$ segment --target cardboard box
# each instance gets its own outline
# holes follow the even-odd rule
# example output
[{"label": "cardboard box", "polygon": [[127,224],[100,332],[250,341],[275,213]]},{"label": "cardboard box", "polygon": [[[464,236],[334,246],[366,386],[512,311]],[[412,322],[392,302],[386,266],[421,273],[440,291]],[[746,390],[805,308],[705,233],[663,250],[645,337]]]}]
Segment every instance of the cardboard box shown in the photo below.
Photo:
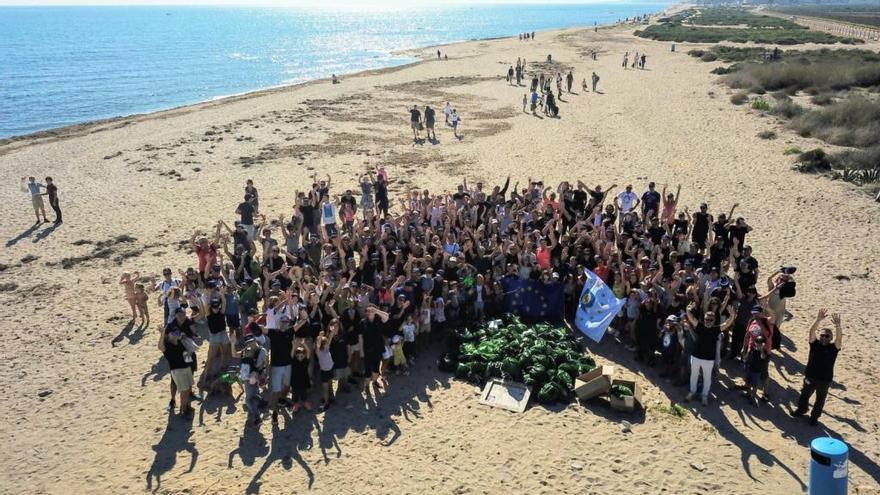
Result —
[{"label": "cardboard box", "polygon": [[641,389],[635,381],[623,379],[614,379],[611,383],[612,386],[617,385],[621,385],[629,387],[633,392],[633,396],[627,396],[619,398],[610,393],[610,405],[612,409],[625,412],[632,412],[641,405]]},{"label": "cardboard box", "polygon": [[524,412],[530,399],[531,387],[521,383],[493,378],[484,386],[479,403],[481,404],[504,409],[511,411],[520,413]]},{"label": "cardboard box", "polygon": [[591,398],[606,394],[608,393],[612,384],[612,378],[614,371],[613,366],[607,365],[601,365],[575,379],[575,393],[579,400],[587,400]]}]

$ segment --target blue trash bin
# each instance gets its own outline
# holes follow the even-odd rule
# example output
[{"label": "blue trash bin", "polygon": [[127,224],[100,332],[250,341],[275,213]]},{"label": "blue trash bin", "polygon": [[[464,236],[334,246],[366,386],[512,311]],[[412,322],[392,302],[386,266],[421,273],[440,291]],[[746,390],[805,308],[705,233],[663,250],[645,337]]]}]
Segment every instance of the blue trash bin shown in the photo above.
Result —
[{"label": "blue trash bin", "polygon": [[846,495],[848,488],[848,447],[844,442],[830,437],[823,437],[812,440],[811,445],[811,459],[809,477],[809,495]]}]

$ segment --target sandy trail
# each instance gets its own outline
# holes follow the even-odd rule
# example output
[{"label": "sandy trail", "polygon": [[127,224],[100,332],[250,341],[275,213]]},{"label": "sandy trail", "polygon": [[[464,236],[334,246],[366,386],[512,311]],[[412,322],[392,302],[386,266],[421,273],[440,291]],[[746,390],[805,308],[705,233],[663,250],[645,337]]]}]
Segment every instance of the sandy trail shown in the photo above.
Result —
[{"label": "sandy trail", "polygon": [[[448,45],[449,60],[342,78],[342,84],[315,83],[25,139],[0,146],[1,209],[0,239],[7,239],[0,274],[3,333],[2,401],[5,419],[0,430],[9,447],[0,466],[0,493],[133,493],[148,489],[163,493],[315,492],[320,493],[723,493],[801,493],[808,482],[808,442],[824,430],[851,443],[851,493],[880,493],[876,357],[880,347],[875,337],[880,243],[878,205],[848,184],[796,173],[782,151],[791,145],[807,149],[821,144],[795,136],[773,119],[731,104],[707,65],[662,43],[633,38],[629,28],[541,32],[537,41],[497,40]],[[782,263],[798,265],[798,295],[788,307],[795,318],[782,328],[791,341],[772,365],[774,406],[747,406],[727,377],[715,384],[710,407],[692,406],[681,420],[663,411],[684,393],[637,364],[613,341],[590,347],[600,360],[631,371],[645,388],[646,413],[632,418],[595,405],[550,409],[535,406],[521,416],[478,406],[472,386],[450,380],[424,358],[412,376],[394,380],[387,395],[350,396],[325,415],[301,415],[281,423],[280,431],[244,429],[241,403],[206,406],[189,429],[164,413],[170,379],[157,351],[155,328],[126,327],[128,311],[115,282],[123,268],[156,277],[163,266],[186,267],[196,259],[180,247],[195,228],[206,229],[220,217],[231,221],[246,177],[256,181],[264,211],[289,214],[295,189],[306,189],[311,171],[332,175],[335,191],[351,186],[373,158],[385,162],[398,194],[410,186],[449,191],[463,178],[501,184],[508,173],[522,184],[530,174],[551,182],[580,179],[589,184],[633,183],[640,192],[648,180],[682,187],[681,203],[693,210],[705,199],[714,213],[740,202],[738,210],[756,230],[748,237],[765,274]],[[818,307],[842,312],[847,335],[821,430],[790,420],[784,407],[796,399],[807,354],[806,332]],[[532,64],[548,55],[574,70],[577,94],[563,96],[560,119],[539,119],[520,111],[525,88],[508,87],[502,75],[519,55]],[[439,127],[439,145],[413,146],[405,106],[429,103],[439,109],[447,99],[462,113],[464,140],[453,140],[451,129]],[[20,175],[55,176],[67,222],[57,229],[34,228],[28,197],[16,188]],[[620,68],[623,51],[647,53],[647,71]],[[580,92],[580,82],[596,70],[601,94]],[[755,136],[762,130],[775,130],[780,138],[768,142]],[[623,433],[617,424],[623,418],[635,423],[632,433]],[[588,49],[600,49],[597,62],[584,55]]]}]

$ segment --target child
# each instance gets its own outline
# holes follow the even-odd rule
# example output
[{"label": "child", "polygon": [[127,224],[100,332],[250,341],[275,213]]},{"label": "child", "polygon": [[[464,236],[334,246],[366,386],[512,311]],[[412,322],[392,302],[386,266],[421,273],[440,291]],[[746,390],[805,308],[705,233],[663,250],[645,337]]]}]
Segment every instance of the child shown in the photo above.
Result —
[{"label": "child", "polygon": [[423,302],[420,315],[421,317],[417,334],[420,347],[424,349],[426,342],[429,337],[431,332],[432,308],[431,293],[426,293],[423,297]]},{"label": "child", "polygon": [[384,377],[388,375],[389,370],[392,368],[393,346],[388,344],[394,344],[386,339],[385,342],[384,351],[382,355],[382,361],[381,365],[380,376]]},{"label": "child", "polygon": [[136,306],[140,317],[145,327],[149,327],[149,317],[148,302],[149,298],[145,291],[145,285],[138,283],[134,285],[135,292],[134,293]]},{"label": "child", "polygon": [[666,377],[673,376],[677,367],[678,361],[678,335],[677,330],[679,323],[679,318],[675,315],[668,316],[664,325],[661,330],[659,342],[660,342],[661,359],[663,364],[663,370],[660,374],[661,377]]},{"label": "child", "polygon": [[177,309],[183,307],[181,300],[181,293],[180,288],[174,287],[170,289],[166,298],[166,305],[168,309],[168,320],[164,322],[163,326],[168,324],[175,318],[175,314]]},{"label": "child", "polygon": [[523,95],[522,104],[522,108],[524,113],[528,112],[527,111],[528,99],[527,94],[525,94]]},{"label": "child", "polygon": [[415,344],[417,332],[417,328],[412,315],[411,314],[407,316],[405,323],[401,327],[403,338],[402,352],[408,359],[408,364],[413,365],[415,364]]},{"label": "child", "polygon": [[137,317],[137,296],[136,298],[134,283],[140,277],[139,272],[134,272],[131,274],[124,272],[121,276],[119,283],[124,288],[124,296],[130,307],[132,316],[130,317],[133,322]]},{"label": "child", "polygon": [[268,357],[266,350],[253,339],[245,339],[242,351],[234,351],[233,356],[241,357],[240,380],[244,384],[245,400],[244,405],[248,413],[248,422],[256,427],[261,424],[260,405],[262,401],[261,394],[261,384],[262,376],[265,370]]},{"label": "child", "polygon": [[753,348],[748,354],[746,361],[747,374],[746,379],[747,390],[744,394],[753,404],[758,405],[757,391],[758,387],[763,385],[768,375],[769,356],[766,349],[766,340],[763,336],[759,336],[755,339]]},{"label": "child", "polygon": [[325,411],[329,406],[331,401],[334,370],[334,364],[330,349],[330,340],[322,330],[317,338],[316,353],[320,370],[320,379],[323,397],[323,401],[320,407],[320,411]]},{"label": "child", "polygon": [[308,350],[305,345],[299,344],[294,350],[291,374],[291,387],[293,402],[292,411],[297,412],[303,406],[307,411],[311,411],[311,405],[307,398],[307,392],[310,385],[309,374],[310,363]]},{"label": "child", "polygon": [[401,369],[405,375],[409,375],[408,366],[402,340],[400,335],[394,335],[392,339],[392,346],[393,364],[395,367],[395,372],[397,375],[401,374]]}]

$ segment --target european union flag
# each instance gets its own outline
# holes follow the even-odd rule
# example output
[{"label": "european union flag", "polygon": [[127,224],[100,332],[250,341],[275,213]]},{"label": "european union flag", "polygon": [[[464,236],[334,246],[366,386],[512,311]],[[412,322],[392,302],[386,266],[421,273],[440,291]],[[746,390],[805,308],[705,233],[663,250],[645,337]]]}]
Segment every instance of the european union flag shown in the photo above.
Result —
[{"label": "european union flag", "polygon": [[625,299],[618,299],[607,285],[594,273],[589,270],[584,270],[587,278],[579,300],[575,318],[576,326],[587,336],[596,342],[600,342],[606,330],[625,303]]},{"label": "european union flag", "polygon": [[541,321],[558,322],[563,320],[564,300],[563,284],[558,282],[546,284],[538,281],[507,277],[500,280],[505,291],[504,300],[504,312],[519,315],[527,321]]}]

